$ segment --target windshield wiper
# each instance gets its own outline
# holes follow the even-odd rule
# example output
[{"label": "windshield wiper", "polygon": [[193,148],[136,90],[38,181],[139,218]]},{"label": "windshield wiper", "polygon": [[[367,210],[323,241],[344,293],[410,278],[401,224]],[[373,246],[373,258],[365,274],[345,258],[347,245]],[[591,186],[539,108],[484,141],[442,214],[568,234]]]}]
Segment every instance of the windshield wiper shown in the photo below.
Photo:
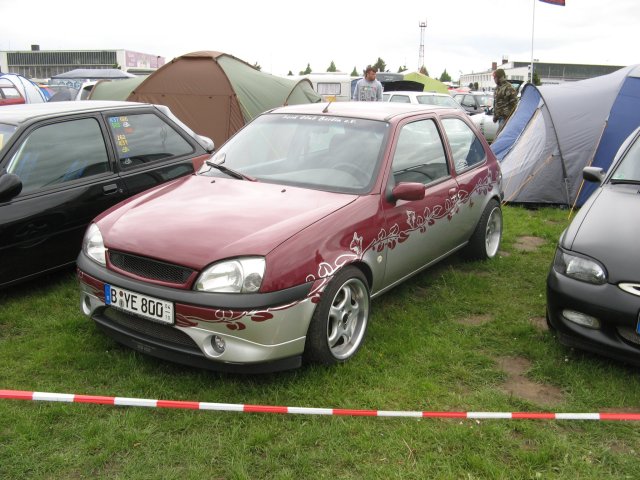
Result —
[{"label": "windshield wiper", "polygon": [[611,179],[610,182],[612,184],[632,184],[636,185],[640,184],[640,180],[636,179]]},{"label": "windshield wiper", "polygon": [[218,163],[211,162],[210,160],[206,160],[206,165],[215,168],[224,173],[232,177],[237,179],[250,181],[254,182],[258,180],[253,177],[249,176]]}]

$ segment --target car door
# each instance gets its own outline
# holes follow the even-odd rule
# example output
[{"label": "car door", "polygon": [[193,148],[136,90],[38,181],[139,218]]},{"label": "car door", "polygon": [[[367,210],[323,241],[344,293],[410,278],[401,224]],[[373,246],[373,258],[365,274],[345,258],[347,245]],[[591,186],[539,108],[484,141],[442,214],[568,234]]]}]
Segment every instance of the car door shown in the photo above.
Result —
[{"label": "car door", "polygon": [[400,126],[393,149],[388,191],[396,185],[403,182],[424,183],[425,197],[419,200],[392,200],[388,194],[382,201],[386,227],[387,260],[385,274],[385,285],[393,284],[410,274],[441,258],[464,242],[459,219],[456,213],[458,185],[452,174],[441,132],[435,119],[430,117],[407,122]]},{"label": "car door", "polygon": [[208,154],[197,142],[168,118],[154,108],[150,108],[109,113],[104,116],[115,152],[117,170],[129,195],[135,194],[162,183],[194,172],[194,165],[200,165]]},{"label": "car door", "polygon": [[86,226],[96,215],[126,197],[124,187],[114,169],[105,137],[108,133],[97,115],[64,117],[34,124],[23,132],[2,159],[0,165],[5,173],[17,175],[22,183],[22,190],[16,197],[0,200],[0,287],[67,264],[73,264],[79,251]]}]

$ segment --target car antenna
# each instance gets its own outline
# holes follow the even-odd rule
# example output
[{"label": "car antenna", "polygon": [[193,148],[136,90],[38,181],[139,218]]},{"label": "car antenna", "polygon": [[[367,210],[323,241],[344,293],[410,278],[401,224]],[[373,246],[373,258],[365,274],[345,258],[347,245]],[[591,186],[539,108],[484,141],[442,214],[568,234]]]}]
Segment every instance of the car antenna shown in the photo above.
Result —
[{"label": "car antenna", "polygon": [[322,111],[322,113],[328,113],[329,106],[331,105],[332,101],[330,100],[326,106]]}]

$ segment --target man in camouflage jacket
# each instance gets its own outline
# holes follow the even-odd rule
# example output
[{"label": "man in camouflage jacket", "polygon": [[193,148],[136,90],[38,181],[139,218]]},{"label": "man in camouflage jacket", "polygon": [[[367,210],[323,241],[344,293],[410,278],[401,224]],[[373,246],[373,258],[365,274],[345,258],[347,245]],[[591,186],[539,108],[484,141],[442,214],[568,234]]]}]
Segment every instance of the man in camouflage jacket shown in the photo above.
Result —
[{"label": "man in camouflage jacket", "polygon": [[517,102],[517,94],[513,86],[506,79],[506,75],[503,69],[498,69],[493,72],[494,80],[497,86],[494,92],[493,123],[498,122],[499,126],[498,131],[500,131],[506,121],[511,115],[515,109]]}]

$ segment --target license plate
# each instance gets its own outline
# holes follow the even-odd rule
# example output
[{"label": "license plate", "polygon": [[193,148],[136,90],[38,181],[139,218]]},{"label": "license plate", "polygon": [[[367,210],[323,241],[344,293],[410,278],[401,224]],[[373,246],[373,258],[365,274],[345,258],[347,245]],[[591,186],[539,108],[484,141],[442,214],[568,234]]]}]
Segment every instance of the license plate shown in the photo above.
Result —
[{"label": "license plate", "polygon": [[154,321],[167,324],[174,324],[174,304],[170,302],[127,290],[113,285],[105,284],[104,287],[105,299],[105,303],[117,309]]}]

